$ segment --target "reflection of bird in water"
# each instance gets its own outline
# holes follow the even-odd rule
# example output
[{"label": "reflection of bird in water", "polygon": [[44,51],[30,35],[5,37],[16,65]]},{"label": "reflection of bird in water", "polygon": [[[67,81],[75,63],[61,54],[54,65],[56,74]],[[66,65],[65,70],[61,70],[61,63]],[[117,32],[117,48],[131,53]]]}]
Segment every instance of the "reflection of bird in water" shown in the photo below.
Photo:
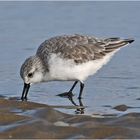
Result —
[{"label": "reflection of bird in water", "polygon": [[56,96],[65,97],[63,98],[68,98],[73,105],[77,107],[75,113],[78,114],[84,114],[85,108],[85,106],[83,104],[82,99],[78,99],[79,103],[80,104],[76,104],[76,103],[73,98],[74,95],[72,93],[68,95],[70,96],[66,96],[66,93],[61,93],[63,94],[59,94]]},{"label": "reflection of bird in water", "polygon": [[80,88],[79,97],[77,98],[81,99],[82,94],[84,87],[84,81],[89,77],[87,76],[93,75],[104,65],[108,62],[115,53],[122,47],[133,42],[135,40],[131,39],[109,38],[101,39],[91,36],[76,35],[78,34],[74,35],[67,35],[54,37],[50,39],[43,42],[39,47],[35,55],[30,57],[27,59],[25,61],[21,67],[20,72],[20,74],[24,82],[24,86],[22,95],[21,99],[23,100],[27,100],[27,96],[30,85],[34,83],[54,81],[75,81],[72,87],[65,95],[70,96],[71,96],[73,90],[77,83],[80,82]]},{"label": "reflection of bird in water", "polygon": [[78,99],[79,101],[79,107],[76,111],[77,114],[84,114],[85,108],[82,102],[82,99]]},{"label": "reflection of bird in water", "polygon": [[73,99],[73,96],[68,96],[68,98],[71,102],[73,105],[77,106],[77,108],[75,112],[77,113],[75,114],[84,114],[85,107],[84,106],[82,102],[82,99],[78,99],[79,103],[79,105],[77,105]]}]

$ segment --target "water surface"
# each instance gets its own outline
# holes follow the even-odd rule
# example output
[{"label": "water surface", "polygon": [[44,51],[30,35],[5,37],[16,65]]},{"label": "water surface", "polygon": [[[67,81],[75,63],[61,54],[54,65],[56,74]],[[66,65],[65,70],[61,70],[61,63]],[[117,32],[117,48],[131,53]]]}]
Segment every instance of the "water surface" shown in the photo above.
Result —
[{"label": "water surface", "polygon": [[[45,40],[53,36],[64,34],[72,34],[76,33],[83,34],[94,35],[98,37],[108,37],[117,36],[126,38],[131,37],[135,38],[135,42],[128,47],[121,49],[106,66],[105,66],[94,76],[90,77],[85,83],[85,88],[82,101],[86,107],[85,114],[112,114],[116,113],[119,114],[131,112],[140,112],[139,105],[140,100],[136,100],[140,97],[139,93],[140,91],[140,49],[139,45],[140,39],[139,29],[140,21],[139,17],[140,9],[140,2],[0,2],[0,68],[0,95],[11,97],[20,97],[23,86],[23,82],[19,75],[19,70],[21,65],[26,58],[34,54],[39,45]],[[50,105],[57,106],[57,109],[67,113],[74,114],[76,109],[67,109],[68,106],[73,106],[68,99],[58,97],[57,94],[68,91],[72,84],[72,82],[51,82],[49,83],[45,83],[32,86],[29,93],[29,100]],[[111,108],[122,104],[133,107],[123,112],[121,112]],[[77,87],[74,92],[75,94],[74,99],[77,104],[78,102],[77,98],[79,87]]]}]

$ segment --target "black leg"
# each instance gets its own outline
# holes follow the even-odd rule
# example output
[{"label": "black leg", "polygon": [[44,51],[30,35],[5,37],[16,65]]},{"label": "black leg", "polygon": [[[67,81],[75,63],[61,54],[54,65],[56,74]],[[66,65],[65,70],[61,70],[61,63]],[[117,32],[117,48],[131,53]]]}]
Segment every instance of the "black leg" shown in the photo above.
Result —
[{"label": "black leg", "polygon": [[71,100],[72,96],[74,96],[72,92],[78,82],[79,81],[75,81],[71,88],[68,92],[67,94],[69,99],[70,98]]},{"label": "black leg", "polygon": [[80,91],[78,99],[81,99],[82,98],[82,94],[84,87],[84,83],[80,82]]},{"label": "black leg", "polygon": [[69,92],[73,92],[72,91],[78,82],[79,81],[75,81],[73,85],[69,91]]},{"label": "black leg", "polygon": [[72,92],[74,88],[78,82],[79,81],[75,81],[70,90],[67,92],[62,93],[57,95],[57,96],[64,97],[68,97],[70,100],[71,98],[73,95],[73,93]]}]

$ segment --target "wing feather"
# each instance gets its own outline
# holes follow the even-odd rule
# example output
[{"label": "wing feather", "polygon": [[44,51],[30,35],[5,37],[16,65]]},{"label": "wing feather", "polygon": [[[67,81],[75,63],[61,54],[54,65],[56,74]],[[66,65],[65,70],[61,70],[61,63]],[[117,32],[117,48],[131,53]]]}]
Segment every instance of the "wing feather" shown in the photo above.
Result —
[{"label": "wing feather", "polygon": [[59,36],[51,38],[50,39],[43,42],[38,49],[36,54],[42,58],[42,59],[47,61],[47,58],[53,53],[61,55],[59,56],[65,59],[70,59],[74,60],[75,63],[80,64],[78,63],[83,63],[92,60],[100,59],[103,57],[108,53],[113,51],[118,48],[127,44],[126,41],[122,40],[119,38],[113,38],[99,39],[95,37],[91,36],[85,36],[76,34],[74,35],[69,35]]}]

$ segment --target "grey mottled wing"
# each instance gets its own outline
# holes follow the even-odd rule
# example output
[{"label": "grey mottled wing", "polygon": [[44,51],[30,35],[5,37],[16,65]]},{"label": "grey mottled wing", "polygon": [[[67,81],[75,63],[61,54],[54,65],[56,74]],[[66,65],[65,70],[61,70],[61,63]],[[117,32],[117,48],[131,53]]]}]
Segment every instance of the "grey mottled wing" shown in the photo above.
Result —
[{"label": "grey mottled wing", "polygon": [[111,52],[116,49],[128,43],[123,40],[120,40],[120,38],[115,38],[99,39],[92,36],[86,36],[75,34],[77,35],[72,35],[68,36],[68,35],[54,37],[50,39],[43,42],[38,49],[36,54],[42,58],[43,60],[47,60],[47,58],[53,53],[61,55],[59,56],[66,59],[73,59],[75,63],[83,63],[88,61],[91,60],[99,59],[106,55],[107,53]]},{"label": "grey mottled wing", "polygon": [[42,59],[46,59],[50,56],[49,55],[53,53],[60,54],[60,57],[67,59],[73,59],[76,63],[80,63],[87,62],[87,61],[102,57],[104,54],[99,52],[105,51],[103,50],[105,49],[103,45],[104,44],[100,45],[97,43],[101,41],[100,40],[96,38],[88,36],[79,35],[75,34],[77,35],[65,36],[60,36],[52,38],[43,42],[40,46],[37,51],[37,55],[41,57],[45,57]]},{"label": "grey mottled wing", "polygon": [[77,63],[82,63],[92,60],[100,58],[105,54],[99,53],[103,51],[97,47],[95,44],[93,47],[93,44],[87,44],[83,45],[79,44],[80,45],[76,45],[74,48],[70,48],[69,46],[69,48],[65,50],[66,49],[62,50],[65,52],[60,52],[61,55],[59,55],[63,57],[64,58],[71,59],[75,60],[73,61]]}]

